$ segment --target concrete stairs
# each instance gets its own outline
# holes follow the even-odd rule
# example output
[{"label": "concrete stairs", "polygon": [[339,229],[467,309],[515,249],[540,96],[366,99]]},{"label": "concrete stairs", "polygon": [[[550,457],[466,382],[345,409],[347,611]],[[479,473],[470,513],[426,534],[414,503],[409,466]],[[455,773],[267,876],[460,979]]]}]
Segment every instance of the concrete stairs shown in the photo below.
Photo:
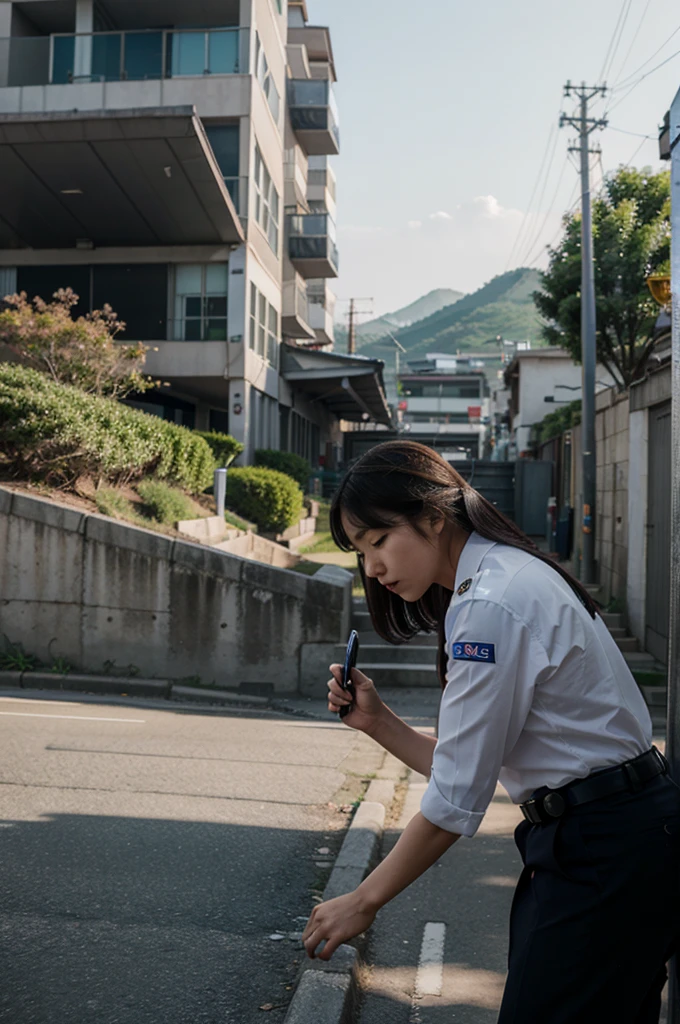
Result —
[{"label": "concrete stairs", "polygon": [[[431,687],[440,688],[436,671],[437,635],[420,634],[409,643],[397,646],[385,642],[373,630],[365,599],[353,598],[352,624],[359,634],[360,646],[358,668],[371,678],[378,688],[392,687],[397,688]],[[344,657],[344,645],[338,645],[337,661],[341,662]]]}]

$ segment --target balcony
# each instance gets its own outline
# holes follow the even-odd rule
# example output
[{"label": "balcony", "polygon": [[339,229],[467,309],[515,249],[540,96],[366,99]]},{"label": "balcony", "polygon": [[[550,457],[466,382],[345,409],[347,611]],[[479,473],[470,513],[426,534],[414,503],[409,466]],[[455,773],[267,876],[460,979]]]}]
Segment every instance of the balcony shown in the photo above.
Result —
[{"label": "balcony", "polygon": [[3,70],[0,84],[11,87],[57,85],[73,83],[145,81],[187,77],[235,75],[248,73],[249,34],[247,29],[233,28],[158,30],[153,29],[82,34],[54,34],[42,37],[13,37],[0,39],[0,66]]},{"label": "balcony", "polygon": [[335,226],[329,214],[293,214],[288,217],[288,235],[289,257],[299,274],[306,279],[313,278],[330,278],[337,277],[339,264],[337,247],[335,239]]},{"label": "balcony", "polygon": [[336,298],[324,280],[309,280],[307,287],[307,296],[309,304],[309,323],[315,332],[316,340],[321,346],[334,345],[334,315]]},{"label": "balcony", "polygon": [[290,79],[288,85],[288,102],[292,125],[301,144],[309,155],[337,155],[340,149],[339,120],[331,82],[324,79]]},{"label": "balcony", "polygon": [[284,282],[282,292],[282,318],[281,323],[282,335],[286,338],[308,341],[314,341],[316,336],[309,323],[310,314],[307,294],[304,283],[297,274],[294,280]]}]

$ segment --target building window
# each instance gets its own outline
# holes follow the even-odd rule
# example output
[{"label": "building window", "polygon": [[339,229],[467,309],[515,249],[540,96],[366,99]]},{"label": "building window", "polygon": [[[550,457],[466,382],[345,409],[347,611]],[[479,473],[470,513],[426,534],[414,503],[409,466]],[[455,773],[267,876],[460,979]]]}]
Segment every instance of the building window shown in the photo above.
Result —
[{"label": "building window", "polygon": [[175,300],[175,339],[189,341],[224,341],[227,337],[227,298],[228,268],[227,264],[210,264],[208,265],[179,265],[176,269]]},{"label": "building window", "polygon": [[250,319],[249,342],[250,348],[274,367],[278,367],[279,357],[280,320],[278,311],[269,303],[264,295],[251,282],[250,291]]},{"label": "building window", "polygon": [[267,236],[271,248],[278,256],[279,242],[279,215],[280,203],[279,196],[274,186],[257,144],[255,150],[254,173],[255,203],[255,218]]},{"label": "building window", "polygon": [[239,214],[246,213],[241,208],[241,200],[246,198],[239,195],[240,149],[240,130],[238,124],[205,124],[205,130],[229,192]]},{"label": "building window", "polygon": [[266,99],[273,117],[278,127],[280,115],[280,97],[275,85],[273,77],[263,48],[260,39],[259,34],[256,34],[256,47],[255,62],[257,77]]}]

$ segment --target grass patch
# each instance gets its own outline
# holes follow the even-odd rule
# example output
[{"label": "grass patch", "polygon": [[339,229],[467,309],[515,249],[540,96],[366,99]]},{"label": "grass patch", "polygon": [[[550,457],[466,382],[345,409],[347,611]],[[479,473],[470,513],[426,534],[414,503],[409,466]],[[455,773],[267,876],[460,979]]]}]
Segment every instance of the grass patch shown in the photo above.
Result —
[{"label": "grass patch", "polygon": [[123,520],[145,528],[152,525],[147,518],[139,514],[132,502],[119,491],[114,488],[101,488],[96,493],[94,499],[99,512],[114,519]]},{"label": "grass patch", "polygon": [[308,576],[313,576],[322,568],[322,564],[315,562],[302,560],[294,566],[292,567],[293,571],[304,574]]},{"label": "grass patch", "polygon": [[313,536],[314,538],[312,542],[299,548],[298,551],[300,554],[311,553],[319,553],[336,552],[339,550],[332,539],[330,532],[317,532]]},{"label": "grass patch", "polygon": [[632,674],[636,681],[639,687],[667,687],[667,678],[666,673],[640,670],[633,670]]},{"label": "grass patch", "polygon": [[254,534],[258,532],[258,528],[256,524],[252,523],[230,510],[225,510],[225,520],[229,525],[245,531],[251,530]]},{"label": "grass patch", "polygon": [[182,491],[158,480],[143,480],[136,487],[137,492],[142,499],[152,518],[163,525],[172,526],[178,521],[195,519],[204,515],[203,509],[195,503]]}]

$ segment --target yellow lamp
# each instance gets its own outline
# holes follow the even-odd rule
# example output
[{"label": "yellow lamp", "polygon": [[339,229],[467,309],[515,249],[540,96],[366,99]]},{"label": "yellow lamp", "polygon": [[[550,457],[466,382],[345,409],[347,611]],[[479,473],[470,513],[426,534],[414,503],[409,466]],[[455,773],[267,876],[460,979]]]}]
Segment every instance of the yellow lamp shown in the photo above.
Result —
[{"label": "yellow lamp", "polygon": [[671,303],[671,280],[670,275],[659,275],[650,275],[646,280],[650,291],[655,301],[661,306],[665,307]]}]

